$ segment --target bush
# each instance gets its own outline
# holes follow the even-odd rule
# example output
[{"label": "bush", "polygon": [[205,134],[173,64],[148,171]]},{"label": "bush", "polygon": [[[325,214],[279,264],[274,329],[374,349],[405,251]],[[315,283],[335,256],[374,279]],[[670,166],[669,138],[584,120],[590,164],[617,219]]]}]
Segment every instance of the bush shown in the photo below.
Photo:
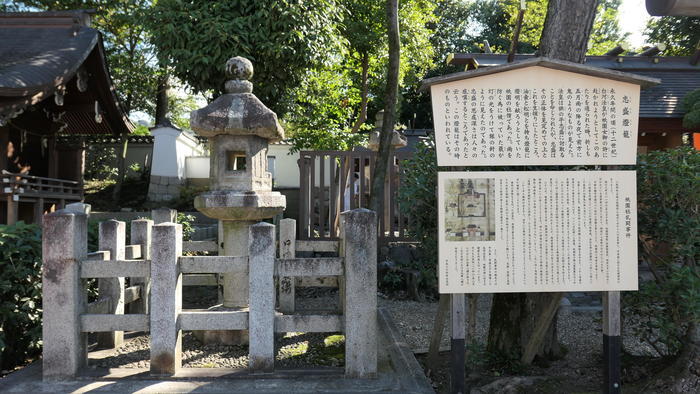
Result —
[{"label": "bush", "polygon": [[0,225],[0,363],[3,369],[9,369],[24,363],[27,358],[38,355],[41,349],[41,231],[39,226],[27,224],[21,221],[13,225]]},{"label": "bush", "polygon": [[641,318],[642,325],[637,332],[641,339],[650,344],[661,355],[675,355],[685,344],[687,330],[700,324],[700,269],[697,265],[700,255],[700,152],[688,147],[684,147],[663,151],[655,151],[638,158],[638,218],[641,255],[650,266],[654,277],[653,281],[641,283],[639,293],[628,293],[626,302],[631,310]]},{"label": "bush", "polygon": [[[438,169],[436,157],[435,144],[432,139],[422,141],[417,146],[415,154],[409,159],[402,162],[402,181],[399,191],[399,206],[404,216],[411,218],[408,229],[409,234],[421,242],[420,247],[422,254],[422,261],[409,268],[418,270],[421,274],[419,286],[424,290],[434,292],[437,288],[437,257],[438,253],[437,232],[437,173]],[[390,281],[395,278],[390,277],[386,279]]]}]

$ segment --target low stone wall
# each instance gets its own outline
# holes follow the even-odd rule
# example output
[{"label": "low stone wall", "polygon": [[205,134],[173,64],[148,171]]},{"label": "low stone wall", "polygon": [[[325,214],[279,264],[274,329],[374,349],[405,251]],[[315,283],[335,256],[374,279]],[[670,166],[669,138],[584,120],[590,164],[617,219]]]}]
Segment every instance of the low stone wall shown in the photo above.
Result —
[{"label": "low stone wall", "polygon": [[148,200],[153,201],[169,201],[177,198],[180,193],[180,189],[185,185],[185,179],[181,179],[177,177],[151,175],[148,192]]}]

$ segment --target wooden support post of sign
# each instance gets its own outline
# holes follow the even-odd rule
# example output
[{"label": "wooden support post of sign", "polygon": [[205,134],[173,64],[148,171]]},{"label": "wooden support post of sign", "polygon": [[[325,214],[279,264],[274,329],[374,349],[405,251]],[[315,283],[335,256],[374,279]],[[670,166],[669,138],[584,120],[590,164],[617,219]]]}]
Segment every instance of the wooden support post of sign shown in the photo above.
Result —
[{"label": "wooden support post of sign", "polygon": [[621,393],[621,365],[620,361],[621,345],[621,336],[620,295],[620,291],[603,292],[603,341],[605,365],[604,380],[605,385],[604,390],[605,393]]},{"label": "wooden support post of sign", "polygon": [[[621,295],[619,291],[611,291],[607,292],[603,292],[603,333],[604,369],[604,392],[609,394],[616,393],[621,393]],[[619,166],[610,165],[602,167],[606,170],[618,170]]]},{"label": "wooden support post of sign", "polygon": [[440,294],[438,307],[434,323],[433,330],[429,347],[427,359],[428,374],[433,376],[438,367],[439,349],[444,328],[444,321],[450,305],[450,296],[447,294]]},{"label": "wooden support post of sign", "polygon": [[466,330],[465,321],[466,311],[465,294],[451,294],[451,363],[450,367],[451,371],[451,394],[465,394],[465,359],[466,351],[465,342],[465,334]]}]

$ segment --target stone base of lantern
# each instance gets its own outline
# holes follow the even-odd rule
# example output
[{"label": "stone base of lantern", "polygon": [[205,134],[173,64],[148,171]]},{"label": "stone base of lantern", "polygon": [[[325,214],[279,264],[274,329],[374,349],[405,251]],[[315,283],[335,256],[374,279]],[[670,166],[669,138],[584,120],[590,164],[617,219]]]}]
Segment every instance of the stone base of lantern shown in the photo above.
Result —
[{"label": "stone base of lantern", "polygon": [[[203,345],[224,345],[228,346],[241,345],[249,345],[249,330],[196,330],[191,332]],[[232,312],[234,311],[247,312],[249,308],[229,308],[221,305],[218,305],[208,308],[208,311],[223,312]],[[276,339],[281,339],[284,335],[284,333],[279,333],[275,335]],[[281,316],[283,313],[275,311],[275,316]]]},{"label": "stone base of lantern", "polygon": [[[249,335],[248,330],[199,330],[193,331],[193,335],[202,343],[205,345],[247,345],[249,342]],[[208,308],[208,311],[223,312],[230,312],[239,311],[244,312],[248,311],[248,308],[228,308],[221,305],[218,305]]]},{"label": "stone base of lantern", "polygon": [[195,197],[194,205],[197,210],[209,217],[221,220],[236,220],[257,221],[273,217],[278,214],[284,211],[286,204],[286,197],[278,192],[273,192],[269,191],[265,192],[217,191],[211,191]]}]

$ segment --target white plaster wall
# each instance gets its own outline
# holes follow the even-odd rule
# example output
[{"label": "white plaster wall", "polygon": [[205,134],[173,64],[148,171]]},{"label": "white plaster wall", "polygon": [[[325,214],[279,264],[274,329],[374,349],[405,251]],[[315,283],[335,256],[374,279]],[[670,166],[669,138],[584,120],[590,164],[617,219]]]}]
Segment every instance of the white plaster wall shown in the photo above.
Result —
[{"label": "white plaster wall", "polygon": [[300,188],[300,180],[299,167],[297,163],[299,156],[298,152],[291,154],[289,154],[292,145],[280,144],[273,144],[269,146],[268,152],[268,156],[275,156],[275,173],[273,174],[274,182],[274,187],[279,188]]},{"label": "white plaster wall", "polygon": [[186,157],[185,165],[187,178],[204,179],[209,178],[210,160],[210,156],[193,156],[189,157]]},{"label": "white plaster wall", "polygon": [[168,127],[161,127],[151,130],[151,133],[154,137],[153,156],[151,174],[158,176],[177,177],[181,179],[185,178],[186,174],[186,158],[192,156],[200,156],[205,152],[205,148],[193,137],[186,133],[176,129]]}]

